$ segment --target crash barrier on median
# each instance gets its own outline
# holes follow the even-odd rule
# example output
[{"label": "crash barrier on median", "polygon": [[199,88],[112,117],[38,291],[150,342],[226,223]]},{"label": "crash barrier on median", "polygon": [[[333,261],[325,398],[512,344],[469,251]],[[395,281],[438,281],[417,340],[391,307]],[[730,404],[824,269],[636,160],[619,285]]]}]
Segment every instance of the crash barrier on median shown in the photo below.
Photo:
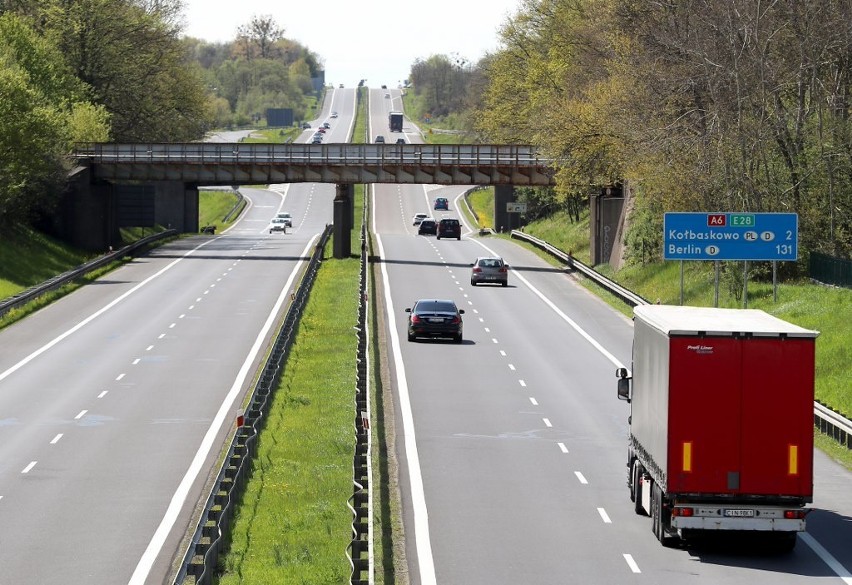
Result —
[{"label": "crash barrier on median", "polygon": [[[347,551],[351,567],[350,585],[368,585],[373,583],[372,512],[372,471],[371,458],[372,448],[370,426],[371,411],[369,398],[370,388],[371,364],[369,360],[369,295],[367,229],[366,216],[361,229],[361,251],[359,285],[359,310],[356,329],[357,340],[356,370],[356,396],[354,428],[356,435],[356,443],[353,464],[353,494],[348,503],[353,516],[352,531],[352,539]],[[365,205],[365,216],[368,209]]]},{"label": "crash barrier on median", "polygon": [[141,239],[116,251],[112,251],[98,258],[52,278],[22,292],[0,301],[0,318],[11,310],[33,301],[46,293],[54,291],[83,277],[92,272],[148,246],[157,241],[179,235],[176,230],[167,230]]},{"label": "crash barrier on median", "polygon": [[297,328],[321,263],[323,251],[331,235],[332,225],[327,225],[311,256],[299,285],[293,293],[291,302],[267,360],[251,395],[248,408],[238,421],[238,426],[215,482],[201,514],[199,522],[184,556],[174,583],[178,585],[185,583],[188,577],[192,576],[196,585],[211,585],[217,578],[216,572],[239,501],[251,476],[251,463],[257,452],[257,439],[268,412],[267,406],[278,385],[282,371],[295,337]]},{"label": "crash barrier on median", "polygon": [[[643,304],[650,304],[645,299],[611,280],[599,274],[592,268],[575,259],[570,255],[542,240],[518,230],[511,231],[511,237],[526,241],[547,252],[566,263],[571,268],[577,270],[632,307]],[[852,450],[852,421],[814,401],[814,424],[823,433]]]}]

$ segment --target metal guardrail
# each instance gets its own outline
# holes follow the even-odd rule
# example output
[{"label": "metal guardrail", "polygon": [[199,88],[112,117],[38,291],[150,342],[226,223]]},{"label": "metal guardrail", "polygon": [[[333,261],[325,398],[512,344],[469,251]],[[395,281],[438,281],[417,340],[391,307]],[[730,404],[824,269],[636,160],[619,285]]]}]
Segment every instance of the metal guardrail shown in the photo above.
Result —
[{"label": "metal guardrail", "polygon": [[[359,294],[360,298],[358,319],[356,329],[358,341],[357,352],[356,407],[355,427],[357,440],[353,464],[353,494],[348,503],[350,509],[353,514],[352,537],[347,553],[351,568],[350,585],[369,585],[374,582],[373,549],[372,530],[373,526],[372,485],[372,466],[371,461],[372,447],[370,427],[371,411],[369,396],[370,390],[371,363],[369,359],[369,295],[367,225],[366,216],[361,229],[361,253]],[[367,205],[363,211],[367,214]]]},{"label": "metal guardrail", "polygon": [[250,398],[249,405],[242,422],[238,427],[205,505],[198,524],[187,549],[174,583],[180,585],[190,576],[194,577],[196,584],[212,585],[217,577],[216,571],[235,512],[236,505],[242,495],[251,475],[251,463],[256,454],[258,434],[263,425],[267,411],[267,404],[278,385],[283,368],[296,334],[296,330],[320,266],[323,251],[331,235],[331,226],[327,225],[308,263],[302,280],[294,293],[282,325]]},{"label": "metal guardrail", "polygon": [[49,292],[54,291],[102,267],[131,254],[137,250],[157,241],[178,235],[177,230],[167,230],[141,239],[116,251],[110,252],[96,259],[54,277],[24,291],[0,301],[0,318],[13,309],[18,308]]},{"label": "metal guardrail", "polygon": [[852,422],[836,412],[815,401],[814,406],[814,424],[823,433],[829,436],[848,449],[852,449]]},{"label": "metal guardrail", "polygon": [[579,272],[632,307],[649,303],[646,299],[598,273],[590,267],[548,243],[535,237],[518,230],[513,230],[510,237],[529,242],[563,261],[571,268]]},{"label": "metal guardrail", "polygon": [[[582,273],[603,288],[616,296],[632,307],[650,303],[639,295],[625,288],[600,274],[563,251],[542,240],[518,230],[511,231],[511,237],[526,241],[558,258],[574,269]],[[852,421],[817,402],[814,402],[814,424],[820,431],[836,440],[848,449],[852,449]]]}]

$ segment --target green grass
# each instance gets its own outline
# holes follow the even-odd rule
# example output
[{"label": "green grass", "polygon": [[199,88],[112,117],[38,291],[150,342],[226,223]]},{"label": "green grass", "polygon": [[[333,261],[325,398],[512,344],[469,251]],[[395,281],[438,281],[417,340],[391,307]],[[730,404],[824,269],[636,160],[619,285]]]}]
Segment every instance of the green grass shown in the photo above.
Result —
[{"label": "green grass", "polygon": [[298,583],[344,583],[349,579],[350,567],[343,553],[351,539],[352,514],[345,504],[352,493],[352,455],[354,447],[353,406],[354,402],[356,338],[353,331],[357,316],[359,260],[353,259],[337,260],[325,257],[298,331],[298,337],[283,372],[282,380],[269,408],[268,421],[258,443],[258,455],[253,464],[253,476],[247,487],[233,525],[230,551],[225,559],[220,584],[249,583],[281,584]]},{"label": "green grass", "polygon": [[16,225],[4,227],[0,233],[0,298],[9,297],[84,263],[94,256],[73,248],[32,229]]},{"label": "green grass", "polygon": [[231,191],[224,191],[204,190],[199,192],[199,227],[210,225],[216,226],[217,231],[221,231],[221,229],[230,225],[239,214],[237,214],[228,222],[222,221],[225,217],[239,200],[236,194]]},{"label": "green grass", "polygon": [[293,141],[300,136],[302,129],[295,127],[283,128],[261,129],[253,131],[251,135],[245,138],[242,142],[249,143],[285,143]]}]

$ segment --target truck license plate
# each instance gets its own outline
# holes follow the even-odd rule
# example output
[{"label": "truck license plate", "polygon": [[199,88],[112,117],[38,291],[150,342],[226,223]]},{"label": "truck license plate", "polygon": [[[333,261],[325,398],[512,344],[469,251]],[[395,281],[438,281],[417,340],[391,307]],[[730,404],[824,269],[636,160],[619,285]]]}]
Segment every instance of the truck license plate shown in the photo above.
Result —
[{"label": "truck license plate", "polygon": [[724,512],[724,516],[729,517],[754,517],[755,514],[753,509],[725,509]]}]

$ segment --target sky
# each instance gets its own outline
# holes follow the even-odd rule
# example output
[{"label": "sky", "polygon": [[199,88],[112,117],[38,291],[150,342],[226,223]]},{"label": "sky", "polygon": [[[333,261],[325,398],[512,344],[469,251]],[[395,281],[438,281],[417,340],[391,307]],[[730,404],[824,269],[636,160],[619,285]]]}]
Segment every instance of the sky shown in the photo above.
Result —
[{"label": "sky", "polygon": [[321,57],[325,65],[327,83],[337,86],[342,83],[350,88],[365,78],[367,86],[378,87],[384,84],[394,88],[406,78],[415,59],[426,59],[432,55],[456,55],[470,62],[476,62],[487,53],[499,48],[498,30],[507,19],[516,13],[522,0],[429,0],[425,2],[400,0],[315,0],[184,0],[185,35],[222,43],[233,40],[238,26],[246,24],[255,16],[271,16],[284,31],[284,37],[297,41]]}]

